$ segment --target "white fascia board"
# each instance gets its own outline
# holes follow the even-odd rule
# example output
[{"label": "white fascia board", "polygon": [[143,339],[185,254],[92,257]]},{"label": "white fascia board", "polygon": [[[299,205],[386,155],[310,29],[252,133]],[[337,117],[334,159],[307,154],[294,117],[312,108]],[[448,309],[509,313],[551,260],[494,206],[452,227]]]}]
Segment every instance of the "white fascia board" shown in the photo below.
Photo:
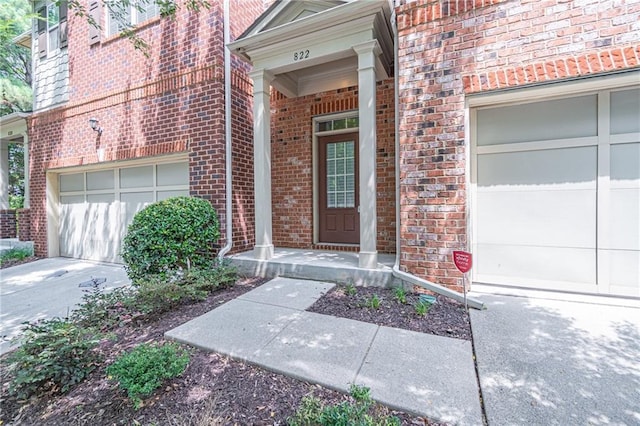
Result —
[{"label": "white fascia board", "polygon": [[31,114],[19,112],[16,112],[0,117],[0,139],[13,138],[27,133],[27,127],[26,118]]},{"label": "white fascia board", "polygon": [[296,40],[306,35],[317,37],[317,33],[323,30],[330,30],[341,24],[347,24],[361,17],[374,16],[382,9],[386,17],[389,13],[388,11],[389,5],[387,1],[358,1],[345,4],[290,23],[285,25],[246,37],[228,44],[229,48],[252,64],[254,59],[249,51],[254,51],[261,46],[269,46],[289,40]]}]

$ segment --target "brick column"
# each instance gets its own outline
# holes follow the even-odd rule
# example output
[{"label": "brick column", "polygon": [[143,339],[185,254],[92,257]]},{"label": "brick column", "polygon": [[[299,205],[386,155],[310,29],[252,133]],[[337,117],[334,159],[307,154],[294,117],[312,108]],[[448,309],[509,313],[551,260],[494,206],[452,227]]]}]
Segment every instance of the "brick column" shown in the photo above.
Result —
[{"label": "brick column", "polygon": [[18,239],[21,241],[31,241],[30,230],[30,221],[31,217],[30,213],[30,209],[26,208],[17,210],[18,235]]},{"label": "brick column", "polygon": [[10,209],[2,209],[0,212],[0,238],[16,238],[16,210]]}]

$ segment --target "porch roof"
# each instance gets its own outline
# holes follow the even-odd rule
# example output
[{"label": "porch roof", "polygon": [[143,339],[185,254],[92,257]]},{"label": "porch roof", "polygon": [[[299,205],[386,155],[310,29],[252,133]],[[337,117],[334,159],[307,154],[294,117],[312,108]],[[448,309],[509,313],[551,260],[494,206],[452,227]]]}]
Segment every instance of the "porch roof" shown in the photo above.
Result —
[{"label": "porch roof", "polygon": [[374,40],[378,45],[375,77],[379,80],[387,78],[391,75],[393,60],[393,40],[390,24],[391,10],[388,0],[362,1],[286,1],[275,2],[250,28],[235,41],[227,45],[231,50],[257,69],[265,70],[275,77],[270,84],[288,97],[294,97],[357,85],[358,59],[353,47]]}]

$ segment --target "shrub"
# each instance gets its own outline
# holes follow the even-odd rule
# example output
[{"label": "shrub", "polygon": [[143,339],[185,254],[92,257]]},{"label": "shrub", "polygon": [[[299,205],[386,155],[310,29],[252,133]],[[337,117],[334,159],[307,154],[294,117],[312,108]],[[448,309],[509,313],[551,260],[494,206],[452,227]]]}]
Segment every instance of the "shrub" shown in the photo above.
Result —
[{"label": "shrub", "polygon": [[120,287],[106,292],[96,286],[91,289],[86,291],[82,298],[82,303],[71,313],[71,320],[85,327],[95,327],[102,331],[106,331],[118,326],[125,324],[145,313],[143,309],[138,301],[136,289],[129,287]]},{"label": "shrub", "polygon": [[176,344],[169,343],[162,345],[143,344],[124,354],[106,369],[109,378],[118,381],[120,387],[127,391],[128,397],[133,401],[136,408],[140,408],[142,404],[141,396],[147,396],[162,385],[164,380],[176,377],[183,373],[189,361],[189,354]]},{"label": "shrub", "polygon": [[400,426],[401,422],[397,417],[387,415],[385,410],[375,406],[370,396],[370,388],[354,385],[352,385],[350,389],[351,400],[335,405],[323,406],[321,402],[316,398],[312,396],[308,396],[303,399],[300,406],[294,415],[287,420],[289,426],[313,426],[317,425],[326,426]]},{"label": "shrub", "polygon": [[236,269],[226,261],[213,261],[207,269],[193,268],[187,271],[177,271],[170,274],[148,276],[137,281],[137,299],[139,308],[146,313],[157,313],[162,312],[178,304],[187,302],[204,300],[211,292],[219,288],[233,284],[237,278]]},{"label": "shrub", "polygon": [[134,282],[148,275],[165,275],[170,271],[188,270],[192,267],[206,267],[213,258],[213,245],[219,238],[219,223],[216,212],[208,201],[192,197],[176,197],[151,204],[137,213],[128,228],[123,244],[122,255],[127,273]]},{"label": "shrub", "polygon": [[74,385],[82,381],[90,372],[94,370],[99,360],[99,355],[92,349],[99,343],[99,336],[90,329],[84,328],[74,323],[59,318],[55,318],[27,324],[20,339],[21,346],[8,357],[9,368],[11,372],[10,392],[20,398],[27,398],[33,395],[50,391],[55,392],[65,393]]}]

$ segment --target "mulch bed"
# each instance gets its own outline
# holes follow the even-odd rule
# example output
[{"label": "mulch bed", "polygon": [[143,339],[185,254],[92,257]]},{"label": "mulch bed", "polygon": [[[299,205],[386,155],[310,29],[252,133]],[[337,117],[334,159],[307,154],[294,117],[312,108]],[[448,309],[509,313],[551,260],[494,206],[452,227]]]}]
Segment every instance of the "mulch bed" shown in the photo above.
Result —
[{"label": "mulch bed", "polygon": [[[372,323],[379,325],[398,328],[448,337],[471,340],[471,331],[468,313],[465,309],[463,304],[444,296],[438,295],[436,301],[429,309],[426,315],[421,316],[416,313],[415,306],[419,300],[419,293],[406,293],[406,303],[401,303],[394,298],[394,289],[369,287],[352,287],[353,294],[349,294],[348,288],[344,286],[336,286],[322,298],[309,308],[308,311],[352,319]],[[380,300],[380,306],[376,309],[366,305],[376,295]]]},{"label": "mulch bed", "polygon": [[[340,393],[264,370],[249,364],[217,354],[193,349],[190,363],[183,375],[166,383],[164,387],[145,400],[142,408],[135,410],[123,391],[106,379],[105,368],[120,353],[144,342],[162,341],[164,332],[207,312],[265,282],[258,278],[241,279],[234,287],[215,292],[202,302],[181,306],[156,318],[118,328],[113,339],[105,340],[101,346],[105,359],[102,365],[91,374],[89,378],[62,396],[44,395],[25,401],[19,401],[8,395],[7,372],[4,364],[0,364],[0,424],[7,425],[198,425],[220,424],[229,425],[285,425],[287,418],[293,414],[303,397],[311,393],[329,405],[344,401],[346,397]],[[459,329],[453,327],[453,315],[459,311],[459,306],[445,314],[437,315],[436,306],[449,306],[444,302],[434,306],[425,317],[396,320],[393,312],[385,304],[391,300],[384,289],[374,289],[383,300],[383,307],[368,314],[380,320],[373,322],[402,327],[406,324],[411,327],[432,319],[439,324],[431,329],[451,335],[464,335]],[[325,296],[312,310],[332,314],[327,308],[322,309],[323,303],[329,306],[344,305],[336,299],[339,289]],[[400,418],[403,424],[410,425],[436,424],[408,414],[388,411]],[[348,311],[359,312],[358,308],[342,308],[343,314]],[[370,289],[358,289],[358,297],[367,293]],[[357,319],[367,321],[362,311]]]},{"label": "mulch bed", "polygon": [[0,262],[0,269],[3,269],[18,265],[19,265],[32,262],[41,259],[38,257],[34,256],[30,256],[22,259],[8,259]]}]

